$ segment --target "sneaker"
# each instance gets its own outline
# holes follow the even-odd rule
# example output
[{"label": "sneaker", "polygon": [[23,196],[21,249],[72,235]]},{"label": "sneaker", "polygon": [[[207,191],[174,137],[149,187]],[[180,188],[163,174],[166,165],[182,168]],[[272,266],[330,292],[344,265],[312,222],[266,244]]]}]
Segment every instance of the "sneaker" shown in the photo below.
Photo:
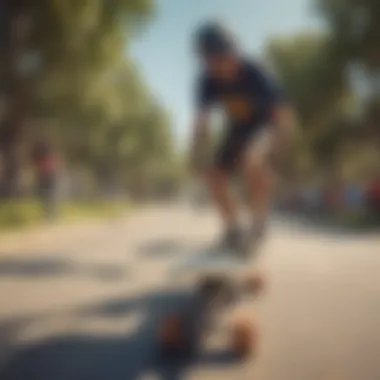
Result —
[{"label": "sneaker", "polygon": [[265,237],[267,231],[267,227],[265,223],[255,223],[248,233],[246,240],[245,249],[246,247],[247,252],[252,250],[256,248]]},{"label": "sneaker", "polygon": [[234,227],[225,231],[224,235],[222,237],[221,242],[221,246],[223,249],[234,250],[241,248],[242,236],[243,238],[242,233],[240,229],[238,227]]},{"label": "sneaker", "polygon": [[255,223],[251,231],[252,236],[254,239],[255,240],[260,240],[264,238],[267,230],[267,226],[266,223]]}]

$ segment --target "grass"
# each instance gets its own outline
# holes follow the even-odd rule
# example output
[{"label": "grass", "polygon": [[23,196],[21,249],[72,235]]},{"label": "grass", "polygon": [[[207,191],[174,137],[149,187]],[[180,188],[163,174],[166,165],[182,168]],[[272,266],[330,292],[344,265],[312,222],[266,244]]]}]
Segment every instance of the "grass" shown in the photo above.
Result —
[{"label": "grass", "polygon": [[120,216],[125,213],[128,207],[127,203],[123,203],[119,201],[109,201],[97,202],[83,202],[69,203],[62,205],[61,210],[62,218],[71,220],[74,219],[88,218],[97,217],[95,218],[102,217],[108,218],[116,217]]},{"label": "grass", "polygon": [[[37,201],[26,199],[11,201],[0,203],[0,231],[5,231],[21,229],[35,226],[44,222],[44,216],[40,205]],[[70,202],[64,203],[59,206],[59,213],[58,220],[67,221],[72,221],[89,218],[107,218],[118,217],[125,213],[130,206],[125,202],[117,201],[84,201],[82,202]]]}]

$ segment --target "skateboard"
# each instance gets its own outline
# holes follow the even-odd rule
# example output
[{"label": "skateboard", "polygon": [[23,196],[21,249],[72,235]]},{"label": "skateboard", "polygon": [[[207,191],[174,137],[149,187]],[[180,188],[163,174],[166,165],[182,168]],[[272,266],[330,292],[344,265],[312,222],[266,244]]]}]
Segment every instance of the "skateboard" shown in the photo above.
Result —
[{"label": "skateboard", "polygon": [[[173,272],[176,280],[184,281],[192,290],[188,308],[171,311],[164,315],[159,325],[158,335],[161,352],[168,354],[179,354],[196,355],[202,347],[202,343],[216,328],[218,320],[225,311],[233,309],[247,297],[251,297],[261,292],[264,288],[264,278],[260,273],[249,270],[250,260],[245,256],[232,255],[231,253],[212,250],[209,250],[200,254],[196,253],[187,258],[174,268]],[[233,355],[243,358],[256,350],[258,341],[258,327],[250,313],[238,313],[231,321],[228,327],[228,336],[227,341],[228,349]]]}]

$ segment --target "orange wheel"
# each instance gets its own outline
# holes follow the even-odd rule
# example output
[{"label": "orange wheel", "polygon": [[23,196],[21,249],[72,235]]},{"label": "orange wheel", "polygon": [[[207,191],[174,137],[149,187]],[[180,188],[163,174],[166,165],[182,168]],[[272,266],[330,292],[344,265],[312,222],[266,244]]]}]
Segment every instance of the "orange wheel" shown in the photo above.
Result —
[{"label": "orange wheel", "polygon": [[258,336],[257,329],[250,317],[244,316],[239,316],[234,322],[232,326],[231,335],[231,344],[232,350],[240,356],[244,357],[248,356],[251,352],[255,350],[257,346]]},{"label": "orange wheel", "polygon": [[182,319],[180,315],[172,315],[164,318],[160,326],[159,331],[159,339],[161,344],[163,348],[172,350],[173,349],[179,349],[184,343],[184,337],[185,333],[184,328],[185,327]]}]

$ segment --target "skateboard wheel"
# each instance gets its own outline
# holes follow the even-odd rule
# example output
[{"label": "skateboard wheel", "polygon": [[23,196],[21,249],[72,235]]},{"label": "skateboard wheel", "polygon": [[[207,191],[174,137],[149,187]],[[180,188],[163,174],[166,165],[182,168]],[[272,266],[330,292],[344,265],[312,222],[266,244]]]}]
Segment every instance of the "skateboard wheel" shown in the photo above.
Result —
[{"label": "skateboard wheel", "polygon": [[177,350],[181,348],[185,343],[185,325],[183,319],[180,315],[171,315],[165,317],[162,322],[159,328],[158,334],[161,347],[167,350]]},{"label": "skateboard wheel", "polygon": [[257,330],[254,325],[252,321],[247,317],[240,317],[235,320],[232,326],[231,335],[231,344],[233,352],[240,357],[245,357],[249,355],[256,348],[258,339],[257,334]]}]

